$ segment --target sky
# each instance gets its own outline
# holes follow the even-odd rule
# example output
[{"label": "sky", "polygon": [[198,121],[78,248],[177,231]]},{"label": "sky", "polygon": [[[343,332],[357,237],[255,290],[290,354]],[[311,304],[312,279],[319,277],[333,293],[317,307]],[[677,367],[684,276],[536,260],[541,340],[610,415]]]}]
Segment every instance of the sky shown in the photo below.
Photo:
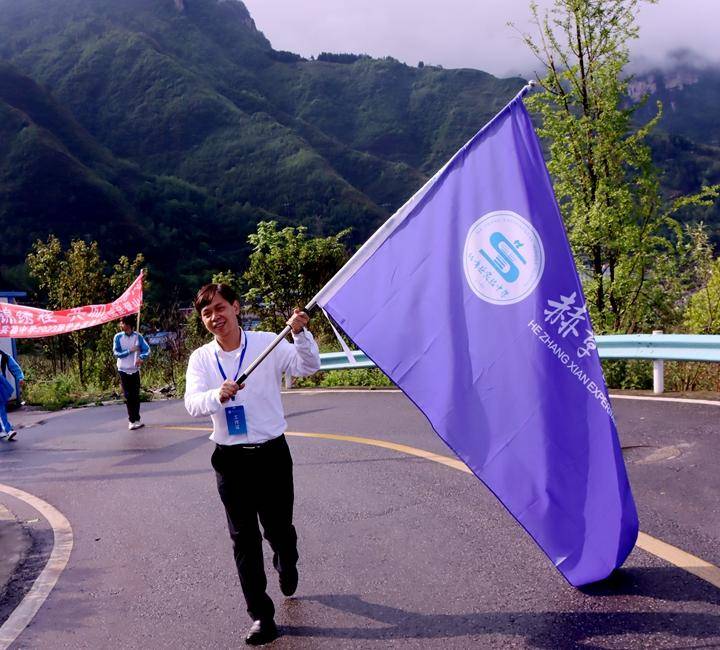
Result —
[{"label": "sky", "polygon": [[[518,31],[506,25],[511,21],[523,32],[535,33],[530,21],[529,0],[369,0],[243,0],[259,28],[271,42],[275,49],[291,51],[309,57],[323,51],[365,53],[375,57],[390,56],[415,66],[419,61],[448,68],[469,67],[481,69],[498,76],[527,75],[540,68],[524,44]],[[671,61],[673,52],[690,48],[702,62],[720,62],[720,38],[717,33],[720,22],[720,0],[662,0],[657,4],[642,3],[639,11],[640,37],[631,44],[631,62],[639,69]],[[536,0],[540,8],[552,6],[551,0]]]}]

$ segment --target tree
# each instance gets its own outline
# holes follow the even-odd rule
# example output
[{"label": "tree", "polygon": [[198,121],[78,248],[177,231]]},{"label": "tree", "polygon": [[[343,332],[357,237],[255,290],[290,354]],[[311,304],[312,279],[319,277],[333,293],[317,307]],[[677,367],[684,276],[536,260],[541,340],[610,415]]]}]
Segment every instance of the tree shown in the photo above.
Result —
[{"label": "tree", "polygon": [[240,278],[235,273],[228,269],[227,271],[215,273],[211,278],[211,282],[217,284],[224,284],[230,286],[239,296],[242,292],[241,287],[242,284]]},{"label": "tree", "polygon": [[720,258],[712,261],[707,270],[707,282],[691,296],[684,317],[684,325],[686,330],[694,334],[720,334]]},{"label": "tree", "polygon": [[[63,251],[59,240],[52,234],[46,242],[36,241],[27,259],[30,274],[37,282],[40,289],[46,292],[50,309],[65,309],[90,304],[106,302],[108,293],[108,281],[104,274],[97,242],[88,243],[82,240],[73,240],[66,251]],[[87,353],[99,336],[99,331],[95,328],[75,331],[67,335],[78,366],[78,371],[81,383],[85,383],[85,362]]]},{"label": "tree", "polygon": [[[118,298],[133,282],[144,268],[145,260],[143,254],[137,254],[132,261],[126,256],[121,256],[116,264],[113,265],[113,271],[109,278],[109,284],[112,294],[113,299]],[[143,276],[143,290],[146,291],[148,287],[147,276]]]},{"label": "tree", "polygon": [[61,302],[61,291],[56,281],[60,274],[62,265],[63,251],[59,239],[53,235],[49,235],[47,242],[37,240],[26,260],[29,273],[40,291],[45,293],[49,309],[55,309],[57,304]]},{"label": "tree", "polygon": [[[696,256],[695,271],[699,288],[689,296],[683,317],[682,326],[684,331],[693,334],[715,335],[720,334],[720,259],[712,259],[712,249],[705,235],[696,242],[698,252]],[[720,390],[720,369],[717,364],[697,362],[668,363],[667,370],[667,385],[676,391]]]},{"label": "tree", "polygon": [[[58,238],[52,234],[45,243],[38,240],[26,260],[26,265],[30,279],[36,284],[40,292],[44,293],[48,308],[53,309],[59,297],[55,286],[55,280],[59,275],[62,262],[62,247]],[[57,336],[42,340],[43,352],[50,358],[53,374],[65,370],[65,364],[69,351],[69,338],[62,336]]]},{"label": "tree", "polygon": [[295,308],[304,306],[327,282],[349,257],[342,240],[349,234],[349,229],[325,238],[309,238],[305,227],[278,229],[277,221],[259,222],[256,234],[250,234],[249,241],[253,248],[249,261],[249,268],[242,277],[249,288],[244,296],[248,307],[255,311],[262,321],[261,326],[276,331],[282,329]]},{"label": "tree", "polygon": [[646,137],[661,117],[661,105],[651,121],[637,128],[633,120],[637,105],[629,105],[627,91],[629,79],[622,74],[629,59],[627,43],[639,35],[635,19],[641,0],[556,0],[552,9],[541,15],[535,2],[530,5],[540,41],[526,34],[523,38],[545,68],[540,80],[541,91],[529,98],[527,105],[541,117],[540,135],[549,145],[549,167],[579,271],[584,281],[589,308],[597,332],[623,332],[644,331],[679,320],[679,305],[686,287],[681,281],[691,264],[683,255],[685,235],[672,214],[688,205],[710,205],[718,195],[718,187],[704,187],[697,195],[678,199],[670,204],[664,201]]},{"label": "tree", "polygon": [[[48,308],[52,310],[66,309],[91,304],[101,304],[107,302],[111,294],[113,299],[118,298],[137,276],[144,262],[143,255],[137,255],[133,261],[123,255],[113,267],[113,271],[109,278],[105,274],[106,265],[101,258],[97,242],[86,242],[82,240],[73,240],[65,251],[58,238],[51,234],[45,242],[37,239],[26,259],[29,274],[45,297]],[[106,377],[112,366],[111,346],[106,341],[111,338],[116,326],[109,324],[102,328],[88,328],[50,339],[46,349],[52,355],[54,371],[65,368],[65,359],[68,354],[76,360],[80,381],[84,386],[87,379],[88,355],[95,357],[95,366],[100,366],[99,373]]]}]

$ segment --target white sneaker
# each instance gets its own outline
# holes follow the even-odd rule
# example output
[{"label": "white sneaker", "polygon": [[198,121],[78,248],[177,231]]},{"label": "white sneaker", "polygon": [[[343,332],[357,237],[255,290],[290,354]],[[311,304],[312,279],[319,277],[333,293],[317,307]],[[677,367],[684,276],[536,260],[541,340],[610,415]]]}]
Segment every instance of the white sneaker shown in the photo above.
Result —
[{"label": "white sneaker", "polygon": [[143,427],[144,425],[141,420],[139,420],[135,422],[129,424],[129,429],[134,430]]},{"label": "white sneaker", "polygon": [[128,427],[129,430],[133,430],[137,428],[136,423],[132,422],[129,422]]},{"label": "white sneaker", "polygon": [[8,441],[12,441],[16,439],[17,433],[15,430],[11,430],[6,436],[6,438]]}]

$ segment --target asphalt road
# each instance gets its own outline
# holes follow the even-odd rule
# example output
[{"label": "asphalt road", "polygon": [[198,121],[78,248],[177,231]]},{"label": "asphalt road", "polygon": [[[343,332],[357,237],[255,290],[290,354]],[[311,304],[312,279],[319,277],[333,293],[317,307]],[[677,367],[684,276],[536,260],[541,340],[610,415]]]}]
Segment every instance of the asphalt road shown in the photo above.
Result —
[{"label": "asphalt road", "polygon": [[[570,587],[497,501],[474,477],[442,465],[381,448],[340,441],[289,437],[295,463],[296,521],[300,536],[301,576],[297,598],[283,600],[266,554],[270,588],[283,635],[272,648],[720,648],[720,589],[636,548],[613,582],[582,592]],[[56,506],[73,525],[75,544],[70,561],[51,595],[13,647],[33,649],[82,648],[240,648],[248,622],[236,575],[223,512],[215,487],[206,432],[182,427],[207,427],[205,420],[192,420],[177,401],[142,405],[146,428],[128,432],[122,405],[72,411],[22,432],[18,443],[0,445],[0,481],[31,493]],[[720,432],[717,425],[720,407],[616,399],[614,404],[643,531],[720,566]],[[292,393],[284,397],[290,431],[335,433],[383,439],[451,456],[420,414],[400,393]],[[20,502],[0,493],[0,501],[21,519],[34,544],[12,586],[13,592],[0,607],[0,623],[21,598],[51,551],[52,535],[45,520]]]}]

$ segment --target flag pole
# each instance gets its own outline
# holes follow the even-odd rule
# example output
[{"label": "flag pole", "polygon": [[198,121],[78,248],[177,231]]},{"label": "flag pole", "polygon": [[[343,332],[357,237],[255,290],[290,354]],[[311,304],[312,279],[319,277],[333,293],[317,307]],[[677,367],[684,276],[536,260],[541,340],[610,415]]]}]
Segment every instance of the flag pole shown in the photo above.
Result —
[{"label": "flag pole", "polygon": [[[245,370],[237,379],[237,383],[240,387],[248,377],[272,351],[290,332],[292,328],[288,325],[287,325],[266,348]],[[302,311],[307,313],[313,309],[317,304],[315,299],[312,299],[305,307]]]},{"label": "flag pole", "polygon": [[[141,304],[138,308],[137,317],[137,321],[136,330],[139,334],[140,332],[140,326],[142,303]],[[145,270],[141,268],[141,290],[142,288],[142,283],[144,279]]]},{"label": "flag pole", "polygon": [[462,156],[467,146],[485,131],[515,102],[523,97],[538,84],[535,80],[529,80],[525,86],[489,122],[444,165],[412,196],[373,233],[366,242],[362,245],[336,274],[315,295],[312,302],[313,306],[317,303],[322,306],[329,301],[346,279],[364,264],[394,231],[400,227],[416,210],[421,205],[433,188],[458,157]]},{"label": "flag pole", "polygon": [[[445,165],[416,193],[375,232],[370,238],[309,302],[303,310],[307,313],[317,305],[320,298],[335,290],[339,279],[345,275],[344,271],[362,263],[402,222],[409,215],[454,159],[454,157]],[[286,326],[258,357],[250,365],[237,380],[238,385],[242,384],[257,367],[287,335],[291,330],[290,326]],[[538,84],[535,80],[530,80],[507,105],[524,96]],[[494,120],[504,111],[500,111]],[[482,129],[486,129],[493,120]],[[461,149],[456,156],[462,153]]]},{"label": "flag pole", "polygon": [[521,90],[518,95],[518,97],[522,98],[523,97],[532,89],[538,85],[538,81],[530,79],[532,80],[528,80],[528,82]]}]

